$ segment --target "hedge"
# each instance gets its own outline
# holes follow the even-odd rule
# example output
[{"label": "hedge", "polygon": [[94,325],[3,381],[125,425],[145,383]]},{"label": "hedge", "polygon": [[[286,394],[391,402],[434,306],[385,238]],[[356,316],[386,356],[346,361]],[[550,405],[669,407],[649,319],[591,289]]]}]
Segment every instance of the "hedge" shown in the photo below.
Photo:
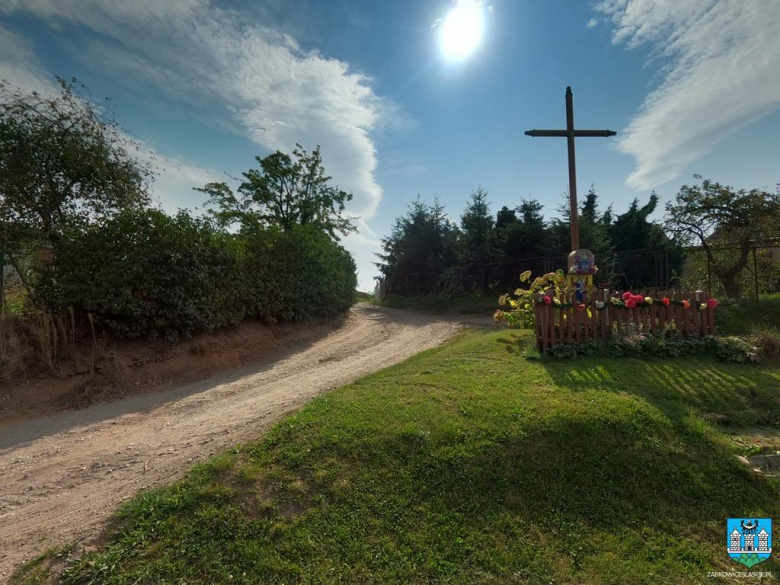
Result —
[{"label": "hedge", "polygon": [[37,287],[48,309],[55,312],[70,308],[93,315],[98,324],[120,337],[164,337],[171,340],[197,332],[233,325],[248,317],[259,317],[267,322],[293,321],[315,317],[330,317],[348,309],[353,302],[356,285],[355,264],[350,254],[327,235],[310,226],[298,226],[287,232],[275,228],[259,229],[253,233],[231,234],[216,228],[209,220],[191,217],[186,211],[171,217],[159,210],[128,210],[116,216],[71,231],[57,244],[52,265],[45,270]]}]

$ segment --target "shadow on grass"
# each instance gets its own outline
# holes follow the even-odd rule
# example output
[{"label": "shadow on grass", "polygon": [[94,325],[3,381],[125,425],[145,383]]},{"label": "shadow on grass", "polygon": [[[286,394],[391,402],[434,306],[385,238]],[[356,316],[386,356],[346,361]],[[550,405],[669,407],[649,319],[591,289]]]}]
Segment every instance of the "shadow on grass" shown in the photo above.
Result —
[{"label": "shadow on grass", "polygon": [[633,394],[651,403],[678,424],[689,415],[692,408],[699,416],[716,415],[722,423],[740,426],[768,425],[773,426],[780,424],[780,370],[773,367],[726,363],[707,358],[676,358],[670,359],[646,358],[642,360],[631,358],[599,358],[568,361],[544,360],[544,367],[556,385],[574,391],[598,390]]},{"label": "shadow on grass", "polygon": [[[86,558],[79,568],[90,578],[99,566],[118,573],[117,582],[176,580],[222,582],[228,573],[243,582],[472,583],[476,582],[671,583],[708,582],[706,571],[741,569],[725,555],[725,519],[748,516],[780,517],[777,483],[756,476],[736,461],[726,443],[699,414],[726,413],[736,422],[771,421],[780,413],[776,371],[700,360],[585,359],[575,362],[529,361],[514,355],[526,351],[527,336],[518,332],[464,332],[453,342],[317,400],[276,426],[263,441],[236,455],[199,465],[184,483],[137,498],[125,508],[124,522],[110,538],[104,553]],[[778,570],[776,560],[761,563],[760,570]]]}]

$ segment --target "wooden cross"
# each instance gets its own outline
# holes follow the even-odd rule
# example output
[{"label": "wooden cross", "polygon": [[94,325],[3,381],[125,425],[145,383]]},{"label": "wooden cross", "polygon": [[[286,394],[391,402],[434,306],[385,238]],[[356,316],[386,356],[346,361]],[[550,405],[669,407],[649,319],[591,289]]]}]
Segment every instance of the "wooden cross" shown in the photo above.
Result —
[{"label": "wooden cross", "polygon": [[524,133],[532,137],[567,137],[568,146],[570,210],[571,240],[572,251],[579,250],[579,239],[576,176],[575,153],[575,137],[607,137],[616,136],[616,132],[609,130],[574,130],[573,97],[570,85],[566,90],[566,106],[567,126],[566,130],[529,130]]}]

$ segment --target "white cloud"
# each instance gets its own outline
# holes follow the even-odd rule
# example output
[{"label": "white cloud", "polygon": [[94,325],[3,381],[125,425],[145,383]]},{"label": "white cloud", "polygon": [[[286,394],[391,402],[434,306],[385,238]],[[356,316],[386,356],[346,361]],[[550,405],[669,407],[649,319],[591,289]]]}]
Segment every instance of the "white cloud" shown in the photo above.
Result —
[{"label": "white cloud", "polygon": [[676,178],[691,164],[705,155],[732,132],[771,113],[780,106],[780,38],[777,28],[780,18],[780,0],[602,0],[595,9],[610,19],[614,27],[613,42],[632,48],[647,46],[651,48],[649,63],[661,65],[662,82],[648,95],[641,109],[623,133],[618,144],[619,151],[635,156],[637,167],[627,180],[628,185],[640,189],[646,189]]},{"label": "white cloud", "polygon": [[[192,165],[177,157],[167,156],[155,151],[145,143],[134,140],[128,135],[127,139],[138,143],[138,150],[132,153],[142,161],[151,163],[155,171],[153,190],[156,197],[167,211],[174,212],[179,208],[193,208],[202,204],[206,196],[192,191],[192,187],[201,186],[209,182],[221,180],[217,174]],[[0,79],[8,81],[12,88],[18,88],[26,93],[35,91],[44,95],[58,93],[60,88],[55,84],[55,78],[45,70],[35,55],[34,48],[30,40],[0,25]]]},{"label": "white cloud", "polygon": [[[3,0],[0,13],[24,12],[40,17],[73,46],[73,54],[103,74],[112,75],[116,83],[156,87],[171,102],[203,116],[212,117],[210,124],[240,132],[264,148],[290,151],[297,141],[309,150],[321,144],[326,170],[340,187],[355,194],[347,212],[360,218],[361,235],[346,238],[344,244],[356,256],[361,274],[361,286],[370,286],[373,270],[371,252],[379,249],[378,239],[365,222],[375,216],[382,192],[375,178],[377,159],[372,134],[388,129],[407,128],[413,124],[392,101],[376,96],[371,86],[372,80],[342,61],[327,58],[316,51],[303,51],[293,37],[242,19],[241,13],[217,7],[211,0],[135,0],[131,2],[96,0]],[[157,155],[157,166],[163,169],[155,182],[155,192],[167,210],[203,204],[191,187],[214,179],[215,173],[193,166],[176,158]],[[75,25],[87,27],[98,34],[80,38],[67,28]],[[36,63],[30,50],[21,62]]]},{"label": "white cloud", "polygon": [[44,94],[55,92],[54,78],[47,74],[35,55],[34,48],[29,39],[13,32],[0,24],[0,79],[8,81],[14,88],[18,88],[27,93],[34,91]]},{"label": "white cloud", "polygon": [[150,155],[144,158],[152,164],[156,174],[153,187],[154,194],[163,208],[170,213],[174,213],[179,209],[188,209],[192,211],[197,207],[202,210],[208,195],[194,191],[193,187],[201,187],[210,182],[217,182],[225,180],[224,176],[190,164],[180,158],[168,156],[152,151],[148,151]]},{"label": "white cloud", "polygon": [[25,11],[45,19],[56,28],[78,23],[100,34],[82,48],[83,59],[108,74],[157,86],[171,99],[190,106],[197,103],[217,105],[254,142],[269,149],[291,150],[298,141],[310,150],[319,143],[322,147],[325,166],[339,186],[355,194],[349,211],[369,219],[375,214],[382,192],[374,177],[378,160],[370,133],[395,117],[394,104],[377,96],[371,88],[371,78],[351,70],[347,63],[302,50],[292,37],[262,26],[245,22],[239,13],[217,7],[207,0],[137,0],[130,2],[95,0],[7,0],[0,11]]},{"label": "white cloud", "polygon": [[586,27],[587,28],[594,28],[598,25],[598,21],[596,18],[592,18],[587,22]]}]

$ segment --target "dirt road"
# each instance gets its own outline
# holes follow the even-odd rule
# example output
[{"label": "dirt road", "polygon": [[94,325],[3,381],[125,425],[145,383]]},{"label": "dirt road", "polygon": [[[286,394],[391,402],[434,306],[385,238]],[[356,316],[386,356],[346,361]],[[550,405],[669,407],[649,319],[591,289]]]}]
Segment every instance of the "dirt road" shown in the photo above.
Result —
[{"label": "dirt road", "polygon": [[460,327],[458,318],[442,318],[364,306],[355,307],[343,326],[312,345],[275,362],[155,394],[149,394],[0,427],[0,582],[5,582],[16,565],[51,547],[96,535],[119,503],[140,490],[157,486],[179,478],[188,467],[233,444],[255,439],[275,421],[323,392],[390,365],[444,341]]}]

